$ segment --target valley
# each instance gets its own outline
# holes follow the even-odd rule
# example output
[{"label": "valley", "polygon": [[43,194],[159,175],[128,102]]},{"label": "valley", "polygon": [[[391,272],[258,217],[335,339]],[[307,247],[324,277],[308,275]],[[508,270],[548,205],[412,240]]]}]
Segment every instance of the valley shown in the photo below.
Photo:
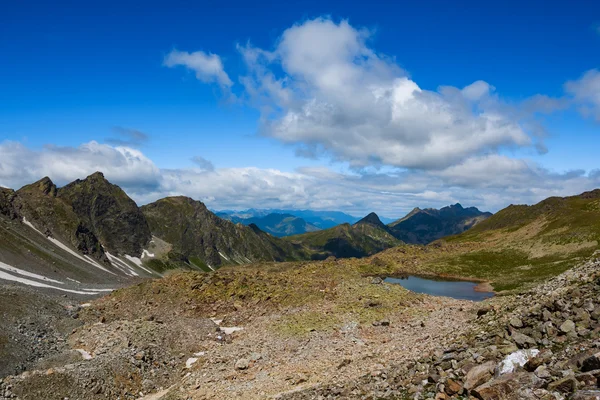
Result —
[{"label": "valley", "polygon": [[[553,366],[570,355],[561,343],[576,343],[587,350],[599,329],[595,302],[600,210],[600,190],[565,198],[551,198],[533,206],[511,206],[492,216],[466,211],[477,223],[448,219],[460,232],[423,245],[406,244],[394,236],[394,226],[386,225],[373,212],[357,222],[278,239],[254,225],[247,226],[219,218],[200,202],[184,197],[169,197],[134,210],[121,191],[98,174],[59,189],[46,179],[16,192],[5,190],[2,196],[0,265],[4,332],[0,338],[4,363],[0,385],[0,399],[74,398],[99,399],[227,399],[398,398],[420,397],[456,398],[471,393],[482,398],[480,385],[494,383],[494,375],[470,388],[470,370],[478,365],[497,365],[507,355],[529,348],[555,351],[558,359],[540,361],[549,371],[541,378],[529,370],[501,377],[502,390],[527,391],[536,388],[531,379],[547,382],[540,388],[546,396],[559,396],[550,384],[560,381],[559,368],[572,368],[573,374],[580,373],[577,366]],[[406,275],[474,280],[499,294],[481,302],[415,293],[384,279]],[[534,325],[505,323],[518,314],[521,321],[529,317],[527,307],[550,309],[547,298],[562,301],[565,291],[578,291],[584,300],[577,302],[569,297],[565,310],[543,315],[558,330],[535,333]],[[567,318],[574,320],[575,329],[560,333]],[[441,232],[438,219],[425,232]],[[439,360],[459,348],[451,363]],[[415,223],[422,235],[426,218]],[[403,222],[422,214],[417,211],[410,213]],[[465,210],[455,205],[443,212]],[[569,390],[588,386],[582,381]]]}]

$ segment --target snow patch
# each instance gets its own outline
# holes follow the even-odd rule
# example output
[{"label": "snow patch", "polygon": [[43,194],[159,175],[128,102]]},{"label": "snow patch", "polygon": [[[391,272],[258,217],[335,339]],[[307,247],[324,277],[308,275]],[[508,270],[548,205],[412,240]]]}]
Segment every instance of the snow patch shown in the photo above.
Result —
[{"label": "snow patch", "polygon": [[111,274],[116,275],[96,262],[89,256],[83,256],[70,248],[58,240],[49,236],[48,235],[47,239],[60,248],[74,256],[100,269]]},{"label": "snow patch", "polygon": [[35,227],[35,226],[24,217],[23,218],[22,222],[26,225],[28,226],[38,233],[43,236],[46,236],[43,233],[36,228]]},{"label": "snow patch", "polygon": [[230,259],[222,253],[219,251],[218,252],[220,255],[222,257],[228,261],[230,261]]},{"label": "snow patch", "polygon": [[517,367],[521,367],[525,365],[529,360],[531,358],[535,357],[540,351],[536,349],[529,349],[527,350],[519,350],[508,355],[504,359],[499,366],[499,373],[500,375],[508,373],[512,373]]},{"label": "snow patch", "polygon": [[22,270],[4,263],[0,262],[0,269],[2,269],[6,271],[18,274],[24,276],[36,279],[59,284],[64,284],[63,282],[56,280],[48,278],[44,276],[29,272]]},{"label": "snow patch", "polygon": [[106,254],[109,259],[114,266],[118,268],[127,275],[132,276],[138,276],[137,272],[129,265],[128,264],[117,257],[107,252],[106,253]]},{"label": "snow patch", "polygon": [[66,279],[76,283],[81,284],[81,282],[71,278],[67,277]]},{"label": "snow patch", "polygon": [[147,257],[152,258],[156,257],[154,253],[150,253],[148,250],[144,249],[141,257],[142,259],[147,256]]},{"label": "snow patch", "polygon": [[[140,258],[127,255],[123,256],[128,260],[136,265],[148,273],[153,274],[152,271],[151,271],[144,267],[142,262]],[[142,256],[143,258],[143,253]]]},{"label": "snow patch", "polygon": [[223,319],[210,318],[215,324],[220,325],[222,323]]},{"label": "snow patch", "polygon": [[243,330],[243,328],[241,327],[221,327],[220,330],[225,333],[225,334],[230,335],[235,332]]},{"label": "snow patch", "polygon": [[191,357],[193,358],[189,358],[186,360],[185,367],[187,369],[191,368],[194,363],[199,359],[195,357]]},{"label": "snow patch", "polygon": [[82,303],[84,304],[80,304],[81,309],[82,308],[86,308],[91,306],[91,303]]},{"label": "snow patch", "polygon": [[53,289],[66,292],[78,294],[89,295],[93,295],[98,293],[96,292],[92,292],[80,290],[75,290],[58,287],[35,281],[28,279],[15,276],[7,273],[3,271],[0,271],[0,279],[17,282],[30,286],[36,287]]},{"label": "snow patch", "polygon": [[83,349],[75,349],[75,351],[79,352],[84,360],[90,360],[93,358],[91,354],[85,350]]},{"label": "snow patch", "polygon": [[210,269],[213,271],[215,271],[215,270],[211,265],[207,263],[207,265],[209,268]]}]

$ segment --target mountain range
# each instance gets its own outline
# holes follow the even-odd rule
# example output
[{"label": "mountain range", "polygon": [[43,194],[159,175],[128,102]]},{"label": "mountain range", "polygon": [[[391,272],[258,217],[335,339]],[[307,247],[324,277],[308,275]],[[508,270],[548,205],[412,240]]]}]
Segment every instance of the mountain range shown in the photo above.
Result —
[{"label": "mountain range", "polygon": [[8,265],[27,265],[30,271],[45,271],[51,267],[57,278],[90,283],[121,281],[133,276],[159,276],[168,270],[178,268],[212,271],[224,265],[319,259],[335,256],[339,258],[368,256],[403,243],[427,243],[442,236],[462,232],[490,215],[473,208],[463,209],[459,204],[441,209],[415,210],[402,219],[385,225],[374,212],[359,220],[342,212],[310,211],[295,211],[300,215],[252,210],[241,214],[213,213],[202,202],[181,196],[164,198],[140,207],[119,187],[108,182],[102,173],[97,172],[82,180],[78,180],[59,188],[47,177],[16,191],[0,189],[0,227],[4,239],[0,245],[0,261]]}]

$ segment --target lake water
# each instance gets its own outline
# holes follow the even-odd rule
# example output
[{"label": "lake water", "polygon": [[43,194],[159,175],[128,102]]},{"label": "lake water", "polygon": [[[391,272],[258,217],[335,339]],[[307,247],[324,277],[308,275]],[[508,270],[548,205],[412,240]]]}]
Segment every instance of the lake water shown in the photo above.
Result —
[{"label": "lake water", "polygon": [[430,279],[414,276],[409,276],[402,279],[396,278],[386,278],[384,282],[398,284],[409,290],[414,292],[427,294],[435,296],[444,296],[462,300],[481,301],[488,298],[493,297],[494,294],[490,292],[479,292],[474,290],[478,283],[466,281],[454,281],[438,279]]}]

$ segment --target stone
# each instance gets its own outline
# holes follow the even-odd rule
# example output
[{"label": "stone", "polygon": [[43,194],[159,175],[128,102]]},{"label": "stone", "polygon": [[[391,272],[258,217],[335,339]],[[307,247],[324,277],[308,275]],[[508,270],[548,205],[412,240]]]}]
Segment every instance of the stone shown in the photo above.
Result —
[{"label": "stone", "polygon": [[584,390],[580,391],[577,391],[571,398],[571,400],[600,400],[600,390]]},{"label": "stone", "polygon": [[249,360],[244,358],[240,358],[235,364],[235,368],[238,370],[244,370],[249,368]]},{"label": "stone", "polygon": [[600,352],[598,352],[586,358],[582,361],[581,367],[581,371],[584,372],[600,369]]},{"label": "stone", "polygon": [[551,377],[551,374],[547,367],[545,365],[541,365],[537,367],[534,372],[537,377],[542,379],[546,379]]},{"label": "stone", "polygon": [[575,330],[575,324],[574,322],[570,320],[567,320],[561,324],[559,328],[561,332],[565,333],[566,334]]},{"label": "stone", "polygon": [[478,365],[470,369],[465,378],[464,389],[469,390],[481,385],[491,379],[494,370],[496,365],[493,361],[489,361],[483,364]]},{"label": "stone", "polygon": [[516,393],[519,388],[535,386],[536,382],[536,378],[532,374],[524,372],[519,373],[513,373],[504,375],[483,384],[471,391],[472,395],[481,400],[517,399]]},{"label": "stone", "polygon": [[509,322],[512,327],[517,328],[521,328],[523,327],[523,323],[521,319],[516,317],[512,317]]},{"label": "stone", "polygon": [[548,384],[548,390],[553,391],[557,391],[563,393],[573,393],[577,388],[577,381],[574,376],[568,376]]},{"label": "stone", "polygon": [[446,382],[445,391],[448,395],[452,396],[456,394],[461,391],[462,387],[462,385],[458,382],[452,379],[448,379]]},{"label": "stone", "polygon": [[510,337],[514,340],[518,347],[522,348],[527,346],[531,346],[536,344],[535,340],[529,336],[528,336],[517,331],[513,331]]}]

